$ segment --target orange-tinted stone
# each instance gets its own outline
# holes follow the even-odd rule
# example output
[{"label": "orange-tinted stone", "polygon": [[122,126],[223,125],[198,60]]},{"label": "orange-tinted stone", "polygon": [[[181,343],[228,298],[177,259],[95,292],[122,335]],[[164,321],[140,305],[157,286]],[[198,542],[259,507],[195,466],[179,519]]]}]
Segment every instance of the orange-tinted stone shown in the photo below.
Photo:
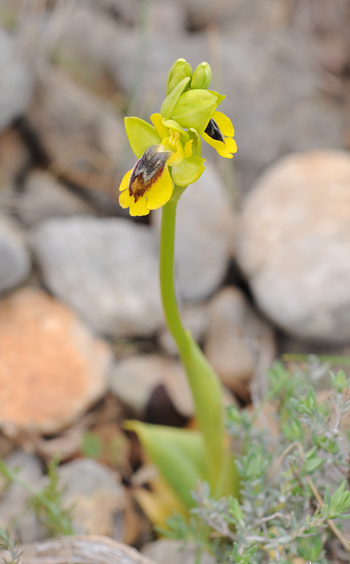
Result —
[{"label": "orange-tinted stone", "polygon": [[39,289],[28,288],[19,291],[0,303],[0,425],[9,430],[24,429],[48,434],[53,433],[70,424],[94,402],[101,397],[106,389],[106,378],[112,355],[105,343],[93,337],[78,318],[66,307]]}]

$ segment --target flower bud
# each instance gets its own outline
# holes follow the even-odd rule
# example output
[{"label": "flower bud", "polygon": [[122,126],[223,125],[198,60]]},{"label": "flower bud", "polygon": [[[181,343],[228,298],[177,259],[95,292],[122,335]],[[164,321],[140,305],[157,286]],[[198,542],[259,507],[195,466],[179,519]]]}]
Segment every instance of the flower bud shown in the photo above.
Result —
[{"label": "flower bud", "polygon": [[193,89],[207,89],[211,83],[212,77],[212,73],[210,65],[206,62],[203,62],[197,66],[193,74],[190,87]]},{"label": "flower bud", "polygon": [[190,64],[183,58],[178,58],[175,62],[170,69],[167,77],[166,96],[176,87],[179,82],[185,78],[192,78],[192,69]]}]

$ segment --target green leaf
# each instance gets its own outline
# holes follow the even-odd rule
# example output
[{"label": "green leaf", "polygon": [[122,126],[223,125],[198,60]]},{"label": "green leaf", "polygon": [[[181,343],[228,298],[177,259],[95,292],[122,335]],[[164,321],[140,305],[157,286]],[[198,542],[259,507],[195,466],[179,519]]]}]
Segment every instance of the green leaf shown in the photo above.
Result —
[{"label": "green leaf", "polygon": [[332,386],[336,392],[341,393],[343,393],[347,386],[349,386],[349,383],[343,370],[340,370],[337,374],[336,376],[335,374],[331,372],[330,374]]},{"label": "green leaf", "polygon": [[210,94],[214,96],[216,101],[216,106],[217,108],[226,97],[226,95],[223,95],[215,91],[209,90]]},{"label": "green leaf", "polygon": [[306,560],[313,562],[318,562],[323,548],[322,535],[320,534],[313,534],[317,531],[313,530],[308,531],[308,533],[313,533],[311,537],[301,538],[297,539],[297,547],[298,555]]},{"label": "green leaf", "polygon": [[160,112],[163,118],[171,118],[173,110],[184,91],[187,87],[190,81],[190,77],[186,77],[178,83],[168,95],[165,99],[161,107]]},{"label": "green leaf", "polygon": [[348,511],[350,508],[350,491],[348,490],[345,491],[346,481],[343,481],[339,487],[334,493],[331,497],[329,505],[329,518],[333,519]]},{"label": "green leaf", "polygon": [[244,527],[245,523],[244,522],[244,515],[238,500],[230,495],[229,502],[229,509],[230,513],[233,517],[236,523],[242,527]]},{"label": "green leaf", "polygon": [[[221,383],[217,375],[196,343],[193,339],[189,331],[187,331],[188,345],[186,353],[181,355],[182,360],[185,367],[196,408],[196,413],[199,427],[203,435],[206,451],[207,460],[210,470],[210,482],[214,497],[221,495],[220,489],[226,481],[223,477],[225,470],[225,456],[223,412],[222,391]],[[234,464],[232,468],[231,482],[232,492],[227,492],[237,496],[238,484],[238,473]]]},{"label": "green leaf", "polygon": [[147,148],[154,145],[158,145],[161,141],[161,140],[154,126],[143,120],[137,117],[125,117],[124,122],[126,131],[131,148],[138,159],[141,158]]},{"label": "green leaf", "polygon": [[134,431],[137,435],[147,455],[159,470],[162,476],[172,488],[188,509],[196,505],[190,493],[197,488],[199,481],[209,481],[208,466],[203,439],[199,432],[162,426],[143,423],[136,421],[128,421],[123,425],[126,429]]},{"label": "green leaf", "polygon": [[325,459],[316,456],[312,458],[309,458],[311,459],[305,461],[303,465],[303,472],[307,474],[311,474],[321,467],[324,463]]},{"label": "green leaf", "polygon": [[200,89],[190,90],[181,95],[170,116],[183,127],[188,128],[193,128],[199,131],[204,131],[210,119],[212,114],[216,108],[216,98],[209,91]]},{"label": "green leaf", "polygon": [[183,159],[180,164],[172,167],[172,177],[175,184],[179,186],[184,187],[197,181],[205,169],[204,165],[205,159],[200,157],[192,156],[191,157]]},{"label": "green leaf", "polygon": [[99,458],[102,454],[103,447],[101,437],[95,433],[91,432],[85,432],[82,437],[81,448],[82,451],[85,456],[93,458]]}]

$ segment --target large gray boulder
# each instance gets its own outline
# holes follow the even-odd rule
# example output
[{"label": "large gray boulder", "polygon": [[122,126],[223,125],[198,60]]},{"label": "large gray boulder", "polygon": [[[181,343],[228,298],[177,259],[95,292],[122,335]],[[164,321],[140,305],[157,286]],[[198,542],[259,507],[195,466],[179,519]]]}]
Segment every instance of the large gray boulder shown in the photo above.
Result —
[{"label": "large gray boulder", "polygon": [[30,238],[31,244],[41,267],[45,283],[54,294],[70,305],[99,333],[117,337],[145,336],[151,335],[161,326],[162,318],[159,291],[157,250],[156,239],[149,228],[124,219],[101,219],[90,217],[68,218],[47,220],[34,229]]},{"label": "large gray boulder", "polygon": [[244,203],[239,234],[238,255],[239,264],[246,275],[258,305],[278,326],[299,338],[332,343],[341,343],[350,340],[350,155],[344,152],[325,151],[289,155],[269,169],[258,181]]},{"label": "large gray boulder", "polygon": [[8,127],[12,121],[24,113],[30,102],[33,90],[34,80],[32,70],[26,57],[24,45],[17,40],[0,27],[0,74],[1,78],[0,83],[0,132]]}]

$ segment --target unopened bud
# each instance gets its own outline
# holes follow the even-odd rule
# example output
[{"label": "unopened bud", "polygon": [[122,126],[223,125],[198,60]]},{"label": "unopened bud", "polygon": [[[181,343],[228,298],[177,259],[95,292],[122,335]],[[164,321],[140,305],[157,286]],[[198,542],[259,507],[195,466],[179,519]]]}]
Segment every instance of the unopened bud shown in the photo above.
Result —
[{"label": "unopened bud", "polygon": [[190,87],[193,89],[207,89],[211,83],[212,77],[212,73],[210,65],[206,62],[203,62],[197,66],[193,74]]},{"label": "unopened bud", "polygon": [[185,78],[192,78],[192,68],[190,64],[183,58],[178,58],[175,62],[170,69],[167,77],[166,96],[176,87],[179,82]]}]

